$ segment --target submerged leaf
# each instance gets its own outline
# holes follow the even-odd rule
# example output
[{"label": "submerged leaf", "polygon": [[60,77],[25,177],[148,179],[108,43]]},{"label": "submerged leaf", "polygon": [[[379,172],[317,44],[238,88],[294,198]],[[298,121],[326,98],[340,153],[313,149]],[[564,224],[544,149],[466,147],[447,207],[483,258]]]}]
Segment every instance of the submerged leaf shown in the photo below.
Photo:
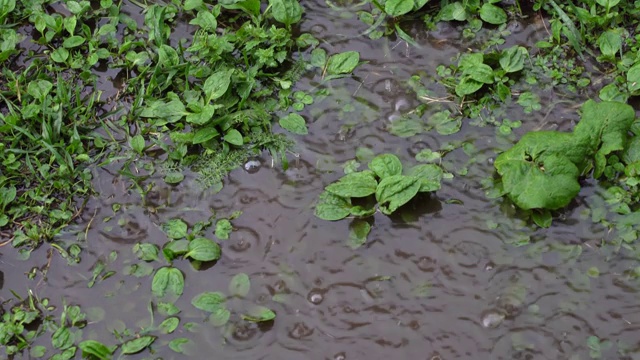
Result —
[{"label": "submerged leaf", "polygon": [[359,63],[360,57],[359,53],[355,51],[349,51],[341,53],[332,55],[328,60],[327,69],[327,73],[331,75],[346,74],[351,73]]},{"label": "submerged leaf", "polygon": [[122,354],[134,354],[139,352],[149,346],[155,341],[156,337],[147,335],[146,336],[142,336],[126,342],[121,346]]},{"label": "submerged leaf", "polygon": [[316,216],[324,220],[333,221],[342,219],[349,216],[351,207],[350,199],[338,196],[327,191],[325,191],[319,196],[319,200],[315,209],[315,216]]}]

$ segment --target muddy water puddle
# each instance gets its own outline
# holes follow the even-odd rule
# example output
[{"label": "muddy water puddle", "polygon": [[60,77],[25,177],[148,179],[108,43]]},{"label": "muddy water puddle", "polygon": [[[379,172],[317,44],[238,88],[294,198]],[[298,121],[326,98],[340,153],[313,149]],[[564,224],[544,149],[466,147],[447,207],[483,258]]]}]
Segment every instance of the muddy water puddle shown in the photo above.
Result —
[{"label": "muddy water puddle", "polygon": [[[144,201],[117,172],[118,163],[93,170],[98,195],[90,200],[76,228],[70,230],[61,241],[87,240],[81,263],[73,264],[40,248],[28,261],[17,261],[14,251],[5,246],[0,262],[0,292],[7,298],[10,289],[22,294],[32,287],[40,297],[82,306],[89,316],[84,338],[111,339],[114,333],[143,328],[163,320],[151,295],[151,276],[136,277],[125,273],[138,262],[131,249],[136,242],[148,242],[162,246],[167,240],[160,224],[179,217],[191,226],[214,215],[225,216],[241,210],[229,239],[221,242],[223,256],[215,265],[196,270],[185,261],[173,262],[185,274],[185,291],[177,303],[180,321],[191,325],[158,339],[156,345],[164,345],[177,336],[193,340],[187,352],[198,359],[590,359],[589,336],[614,344],[601,349],[604,359],[640,357],[637,335],[639,328],[638,281],[629,274],[637,267],[637,259],[600,251],[597,245],[608,233],[590,221],[580,197],[549,230],[535,230],[521,222],[508,204],[486,198],[481,181],[493,174],[492,158],[509,140],[496,138],[496,128],[463,125],[461,133],[444,137],[433,131],[404,138],[389,133],[392,123],[422,103],[408,87],[408,78],[417,73],[435,76],[437,65],[450,63],[453,56],[474,44],[460,39],[460,29],[446,25],[427,33],[417,23],[410,31],[421,47],[416,48],[395,37],[373,40],[358,35],[368,28],[355,18],[345,19],[321,2],[307,2],[302,29],[324,40],[328,53],[356,49],[366,63],[356,69],[354,77],[323,84],[319,73],[303,78],[296,86],[305,91],[327,89],[328,95],[304,111],[311,134],[296,139],[297,146],[286,171],[265,154],[231,173],[219,194],[203,191],[192,179],[174,187],[165,186],[159,176],[144,181],[155,186]],[[377,153],[390,152],[409,162],[421,148],[438,149],[451,141],[468,142],[476,148],[470,155],[459,149],[447,154],[442,160],[456,175],[439,192],[419,198],[390,218],[376,213],[366,245],[354,251],[348,245],[348,221],[326,222],[313,216],[313,204],[324,187],[341,176],[343,162],[355,158],[357,149],[363,147]],[[543,111],[526,115],[516,106],[506,105],[508,115],[524,123],[518,134],[540,127],[562,128],[575,119],[575,104],[584,101],[587,95],[541,94]],[[230,327],[215,327],[189,301],[203,291],[227,291],[230,278],[239,273],[249,274],[252,288],[246,297],[229,299]],[[532,20],[513,25],[507,44],[531,44],[547,35],[541,22]],[[268,324],[255,324],[241,320],[238,314],[255,305],[269,306],[278,316]],[[153,346],[158,352],[132,358],[183,359],[165,346]],[[116,273],[88,287],[96,265]],[[425,117],[444,108],[455,110],[455,105],[440,100],[428,106]],[[597,196],[597,185],[587,183],[580,196]],[[446,92],[439,84],[431,83],[434,98],[446,98]],[[34,271],[35,279],[25,282],[19,274]],[[150,264],[157,268],[165,264],[159,260]],[[522,246],[524,238],[531,236],[531,242]]]}]

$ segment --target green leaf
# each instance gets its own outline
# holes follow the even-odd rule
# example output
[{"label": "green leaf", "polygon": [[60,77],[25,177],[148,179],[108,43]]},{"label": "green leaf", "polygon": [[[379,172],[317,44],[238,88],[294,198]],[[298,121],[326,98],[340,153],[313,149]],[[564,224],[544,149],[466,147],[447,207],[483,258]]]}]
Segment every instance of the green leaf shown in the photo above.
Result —
[{"label": "green leaf", "polygon": [[373,171],[380,179],[383,179],[390,176],[398,175],[402,173],[402,165],[399,159],[396,155],[390,154],[382,154],[377,156],[370,161],[368,165],[369,169]]},{"label": "green leaf", "polygon": [[184,10],[187,11],[195,9],[199,7],[203,4],[203,1],[201,0],[185,0],[184,3]]},{"label": "green leaf", "polygon": [[303,10],[298,1],[296,0],[268,0],[271,7],[273,17],[275,20],[288,26],[292,24],[298,23],[301,19]]},{"label": "green leaf", "polygon": [[320,48],[315,48],[311,53],[311,55],[310,64],[316,67],[318,67],[322,69],[325,66],[327,59],[326,51],[324,49]]},{"label": "green leaf", "polygon": [[65,62],[68,59],[69,55],[69,51],[65,48],[62,48],[62,47],[55,50],[51,53],[51,59],[56,62],[61,63]]},{"label": "green leaf", "polygon": [[315,216],[324,220],[333,221],[342,219],[349,216],[351,207],[350,199],[338,196],[327,191],[325,191],[319,195],[319,200],[315,208]]},{"label": "green leaf", "polygon": [[263,322],[270,321],[276,318],[276,314],[271,310],[263,306],[253,306],[247,314],[241,314],[242,319],[252,322]]},{"label": "green leaf", "polygon": [[411,168],[407,171],[407,175],[419,179],[421,184],[419,192],[431,192],[439,190],[441,186],[441,182],[443,175],[443,170],[439,166],[432,164],[421,164],[415,166]]},{"label": "green leaf", "polygon": [[145,140],[141,134],[138,134],[131,138],[130,138],[129,142],[132,149],[137,153],[141,155],[144,149],[145,144]]},{"label": "green leaf", "polygon": [[243,143],[244,145],[244,141],[242,138],[242,134],[239,133],[241,132],[235,129],[229,129],[225,135],[224,133],[224,141],[228,142],[230,144],[238,146],[242,146]]},{"label": "green leaf", "polygon": [[170,317],[166,319],[159,325],[159,327],[160,331],[165,334],[170,334],[174,332],[178,326],[180,321],[179,318],[175,317]]},{"label": "green leaf", "polygon": [[184,287],[184,277],[181,271],[175,268],[169,267],[163,267],[157,270],[152,281],[152,292],[156,297],[161,298],[165,296],[168,293],[178,297],[183,293]]},{"label": "green leaf", "polygon": [[92,356],[101,360],[108,360],[112,359],[114,348],[107,346],[98,341],[92,340],[85,340],[78,344],[78,347],[81,349],[83,358],[88,358],[86,357]]},{"label": "green leaf", "polygon": [[73,48],[81,45],[85,42],[85,38],[81,36],[74,35],[67,38],[63,41],[63,47],[69,49],[69,48]]},{"label": "green leaf", "polygon": [[346,74],[351,73],[359,63],[360,57],[359,53],[355,51],[349,51],[341,53],[332,55],[328,60],[327,69],[327,73],[331,75]]},{"label": "green leaf", "polygon": [[468,75],[463,77],[455,88],[455,91],[458,96],[463,97],[474,93],[481,89],[484,84],[483,83],[473,79],[471,76]]},{"label": "green leaf", "polygon": [[467,18],[466,10],[465,9],[461,2],[457,1],[452,3],[448,4],[441,8],[440,13],[439,11],[438,17],[443,21],[450,21],[454,20],[459,21],[465,21]]},{"label": "green leaf", "polygon": [[418,179],[413,177],[400,175],[394,175],[382,179],[376,190],[376,200],[378,201],[380,210],[384,214],[389,215],[397,210],[401,206],[405,204],[413,198],[417,194],[421,187],[421,181]]},{"label": "green leaf", "polygon": [[74,336],[66,326],[60,326],[52,335],[52,340],[51,340],[53,347],[60,350],[64,350],[71,347],[74,342]]},{"label": "green leaf", "polygon": [[542,210],[544,211],[534,211],[532,214],[532,218],[535,223],[539,226],[543,228],[549,228],[551,225],[552,221],[552,217],[551,212],[547,210]]},{"label": "green leaf", "polygon": [[515,146],[496,157],[494,164],[498,172],[502,177],[502,183],[505,191],[511,200],[522,209],[558,209],[568,205],[581,189],[578,180],[581,171],[575,164],[582,162],[587,151],[585,147],[576,146],[575,140],[571,134],[548,131],[528,132]]},{"label": "green leaf", "polygon": [[621,32],[618,28],[613,30],[608,30],[600,35],[597,42],[601,52],[604,56],[611,57],[615,57],[616,54],[621,51],[622,47],[622,37]]},{"label": "green leaf", "polygon": [[308,135],[308,130],[305,121],[303,117],[295,113],[291,113],[286,116],[280,119],[279,123],[282,128],[292,133],[300,135]]},{"label": "green leaf", "polygon": [[201,310],[209,312],[213,312],[220,308],[224,308],[226,300],[224,294],[217,292],[203,292],[192,299],[191,303],[195,307]]},{"label": "green leaf", "polygon": [[133,252],[137,255],[138,259],[145,261],[153,261],[158,259],[159,250],[157,245],[148,243],[137,244],[133,246]]},{"label": "green leaf", "polygon": [[17,190],[15,186],[10,186],[8,187],[4,187],[0,188],[0,208],[4,208],[5,207],[13,201],[14,201],[17,195]]},{"label": "green leaf", "polygon": [[194,344],[192,341],[186,338],[178,338],[171,340],[168,345],[170,349],[177,353],[183,354],[187,354],[187,346],[193,346]]},{"label": "green leaf", "polygon": [[228,219],[221,219],[216,222],[216,224],[215,233],[216,237],[222,240],[226,240],[230,237],[229,236],[233,229],[233,227],[231,223]]},{"label": "green leaf", "polygon": [[462,123],[459,117],[454,118],[448,110],[444,110],[436,113],[431,116],[427,121],[429,125],[434,127],[439,134],[444,135],[450,135],[456,133],[461,130]]},{"label": "green leaf", "polygon": [[638,91],[640,90],[640,62],[638,62],[628,70],[627,75],[627,85],[628,91],[634,95],[638,95]]},{"label": "green leaf", "polygon": [[481,83],[490,84],[494,83],[494,73],[493,69],[489,66],[483,63],[468,67],[464,67],[463,76],[467,76],[471,79]]},{"label": "green leaf", "polygon": [[220,246],[215,242],[211,240],[206,238],[200,237],[201,238],[196,238],[190,241],[189,246],[189,250],[184,256],[199,261],[211,261],[220,259],[221,251]]},{"label": "green leaf", "polygon": [[188,229],[187,224],[183,220],[179,219],[171,219],[162,225],[162,230],[166,233],[169,238],[174,239],[180,239],[186,237]]},{"label": "green leaf", "polygon": [[361,197],[365,197],[375,193],[378,184],[372,171],[363,171],[361,172],[356,172],[345,175],[338,181],[326,187],[326,191],[343,198],[349,198],[353,197],[357,198]]},{"label": "green leaf", "polygon": [[185,177],[183,173],[174,171],[173,171],[166,174],[163,179],[165,183],[170,184],[172,185],[177,184],[183,181]]},{"label": "green leaf", "polygon": [[489,3],[484,3],[479,12],[480,16],[483,21],[494,25],[498,25],[503,24],[507,22],[507,15],[505,11],[499,7]]},{"label": "green leaf", "polygon": [[156,336],[145,335],[123,343],[121,348],[122,354],[134,354],[139,352],[151,345],[156,339]]},{"label": "green leaf", "polygon": [[239,273],[234,276],[231,281],[229,285],[229,293],[234,296],[245,297],[248,293],[250,289],[250,280],[248,275],[244,273]]},{"label": "green leaf", "polygon": [[526,49],[521,46],[513,46],[503,51],[499,61],[502,68],[505,72],[510,73],[520,71],[524,68],[524,63],[525,59],[528,54]]},{"label": "green leaf", "polygon": [[435,152],[429,149],[423,149],[417,154],[415,156],[416,161],[423,162],[433,162],[440,161],[442,157],[441,153],[439,152]]},{"label": "green leaf", "polygon": [[218,327],[225,326],[223,325],[227,324],[230,318],[231,314],[229,310],[223,307],[219,307],[213,311],[209,317],[209,321],[213,326]]},{"label": "green leaf", "polygon": [[414,4],[414,0],[387,0],[385,3],[385,12],[389,15],[394,17],[406,14],[413,10]]},{"label": "green leaf", "polygon": [[[37,345],[32,347],[31,348],[29,352],[29,353],[31,357],[38,358],[44,357],[45,354],[47,350],[45,346],[39,345]],[[105,358],[101,358],[99,359],[103,359]]]},{"label": "green leaf", "polygon": [[198,144],[203,143],[218,136],[219,132],[212,126],[206,126],[208,127],[201,128],[196,131],[193,138],[192,143],[194,144]]},{"label": "green leaf", "polygon": [[206,100],[205,103],[208,104],[211,100],[215,100],[221,97],[226,93],[229,88],[231,81],[231,76],[235,69],[230,69],[228,70],[221,70],[216,72],[209,76],[203,85],[203,90],[206,96]]},{"label": "green leaf", "polygon": [[43,102],[47,95],[49,94],[53,87],[52,83],[46,80],[36,80],[29,83],[27,89],[27,93],[33,97],[41,102]]},{"label": "green leaf", "polygon": [[207,10],[201,10],[197,13],[196,17],[189,22],[190,25],[197,25],[202,29],[211,32],[215,32],[217,26],[217,22],[216,18],[211,11]]},{"label": "green leaf", "polygon": [[599,178],[602,174],[606,165],[606,156],[615,151],[623,150],[626,144],[631,125],[635,119],[635,112],[631,106],[627,104],[615,102],[604,102],[597,103],[593,100],[589,100],[582,106],[582,116],[580,122],[575,126],[574,131],[577,141],[588,145],[595,154],[595,164],[594,177]]},{"label": "green leaf", "polygon": [[365,220],[355,219],[350,223],[349,228],[349,235],[348,244],[350,248],[354,250],[358,248],[364,244],[369,233],[370,233],[371,227],[369,223]]}]

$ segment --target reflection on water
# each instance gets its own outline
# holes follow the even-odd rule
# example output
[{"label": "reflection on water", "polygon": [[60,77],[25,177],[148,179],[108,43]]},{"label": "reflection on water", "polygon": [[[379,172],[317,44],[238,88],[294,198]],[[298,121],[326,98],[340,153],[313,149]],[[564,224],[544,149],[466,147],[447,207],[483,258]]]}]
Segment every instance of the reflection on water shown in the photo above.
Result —
[{"label": "reflection on water", "polygon": [[[579,216],[585,205],[567,211],[565,220],[555,221],[552,229],[533,231],[514,218],[512,208],[486,198],[480,182],[492,173],[491,161],[496,151],[495,129],[463,126],[463,132],[446,138],[431,132],[403,139],[387,133],[388,126],[420,103],[404,84],[413,73],[435,74],[435,68],[476,43],[462,40],[459,28],[445,23],[428,33],[416,25],[409,31],[422,47],[416,49],[393,37],[374,41],[358,35],[367,27],[354,19],[345,20],[323,3],[308,1],[302,29],[323,39],[327,52],[358,50],[366,63],[357,69],[354,78],[330,81],[328,98],[306,109],[311,135],[298,138],[297,156],[287,170],[272,167],[269,155],[251,160],[230,175],[219,195],[201,191],[189,178],[177,187],[163,187],[161,178],[151,178],[157,185],[144,202],[122,182],[111,168],[95,170],[95,185],[100,194],[87,205],[80,228],[87,240],[82,263],[70,267],[58,256],[50,261],[38,251],[30,261],[48,265],[47,272],[30,282],[4,274],[28,272],[9,248],[0,259],[0,290],[13,289],[20,293],[36,284],[39,297],[61,298],[106,315],[89,331],[98,339],[112,339],[110,332],[125,327],[139,329],[151,322],[147,308],[151,300],[150,278],[118,274],[87,288],[92,268],[99,259],[115,272],[135,262],[130,245],[144,241],[161,246],[167,239],[158,226],[169,219],[180,217],[190,225],[209,218],[213,211],[224,216],[242,209],[230,239],[222,242],[223,256],[213,267],[197,270],[184,261],[175,263],[186,275],[185,293],[177,303],[182,324],[193,322],[192,332],[181,330],[179,336],[194,340],[189,350],[194,358],[209,358],[212,351],[221,359],[588,359],[587,337],[594,336],[616,343],[604,358],[623,358],[616,349],[640,356],[637,340],[640,318],[635,259],[613,254],[609,260],[594,246],[607,234]],[[443,162],[454,171],[468,165],[468,175],[445,182],[437,194],[423,197],[395,217],[376,215],[368,242],[356,251],[348,248],[348,221],[326,222],[313,217],[313,203],[324,186],[340,177],[342,162],[355,158],[357,147],[396,154],[407,161],[424,148],[436,150],[449,141],[468,141],[478,149],[473,163],[460,149],[446,155]],[[261,325],[242,321],[238,316],[246,303],[236,303],[229,327],[220,328],[209,325],[206,315],[190,306],[190,299],[203,291],[226,291],[230,277],[240,272],[248,273],[253,283],[246,302],[272,307],[278,316],[272,324]],[[522,118],[524,131],[537,127],[546,116],[570,113],[548,93],[541,96],[548,109],[525,117],[518,106],[506,107],[512,119]],[[511,23],[508,44],[530,44],[546,36],[540,22]],[[303,91],[320,85],[320,74],[313,74],[299,82]],[[165,346],[157,346],[156,358],[180,359]],[[514,245],[530,233],[536,244],[519,247]],[[439,84],[431,84],[438,96],[447,96]],[[586,270],[597,266],[600,276],[590,277]],[[439,110],[437,103],[428,109],[426,116]],[[108,261],[110,252],[117,251],[117,259]],[[594,186],[587,186],[585,192],[594,193]],[[153,262],[155,269],[165,262]],[[115,203],[122,209],[114,214]]]}]

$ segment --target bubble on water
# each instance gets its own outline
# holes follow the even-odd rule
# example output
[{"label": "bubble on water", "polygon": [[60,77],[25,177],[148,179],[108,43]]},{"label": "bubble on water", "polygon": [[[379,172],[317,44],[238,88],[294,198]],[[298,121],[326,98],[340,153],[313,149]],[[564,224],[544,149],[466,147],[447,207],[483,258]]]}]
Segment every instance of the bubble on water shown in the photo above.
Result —
[{"label": "bubble on water", "polygon": [[310,291],[307,297],[308,301],[316,305],[319,305],[324,299],[325,295],[325,291],[321,289],[315,288]]},{"label": "bubble on water", "polygon": [[483,327],[488,328],[494,328],[498,326],[503,322],[505,318],[505,314],[495,310],[491,310],[484,312],[482,318],[482,323]]},{"label": "bubble on water", "polygon": [[334,357],[334,360],[346,360],[346,354],[343,352],[339,352],[341,353],[337,353]]},{"label": "bubble on water", "polygon": [[252,174],[257,173],[260,169],[262,165],[260,161],[255,159],[247,161],[244,165],[244,168],[246,172]]},{"label": "bubble on water", "polygon": [[393,122],[398,120],[402,118],[402,116],[401,114],[397,112],[394,112],[387,116],[387,120],[392,123]]},{"label": "bubble on water", "polygon": [[404,98],[398,98],[395,103],[394,105],[395,111],[400,112],[404,112],[410,109],[410,104],[408,100]]},{"label": "bubble on water", "polygon": [[291,338],[299,340],[310,336],[313,334],[314,330],[315,329],[311,328],[304,323],[302,322],[298,322],[293,325],[293,328],[289,331],[289,335]]},{"label": "bubble on water", "polygon": [[490,271],[494,269],[495,268],[495,264],[492,262],[488,262],[485,266],[485,271]]}]

